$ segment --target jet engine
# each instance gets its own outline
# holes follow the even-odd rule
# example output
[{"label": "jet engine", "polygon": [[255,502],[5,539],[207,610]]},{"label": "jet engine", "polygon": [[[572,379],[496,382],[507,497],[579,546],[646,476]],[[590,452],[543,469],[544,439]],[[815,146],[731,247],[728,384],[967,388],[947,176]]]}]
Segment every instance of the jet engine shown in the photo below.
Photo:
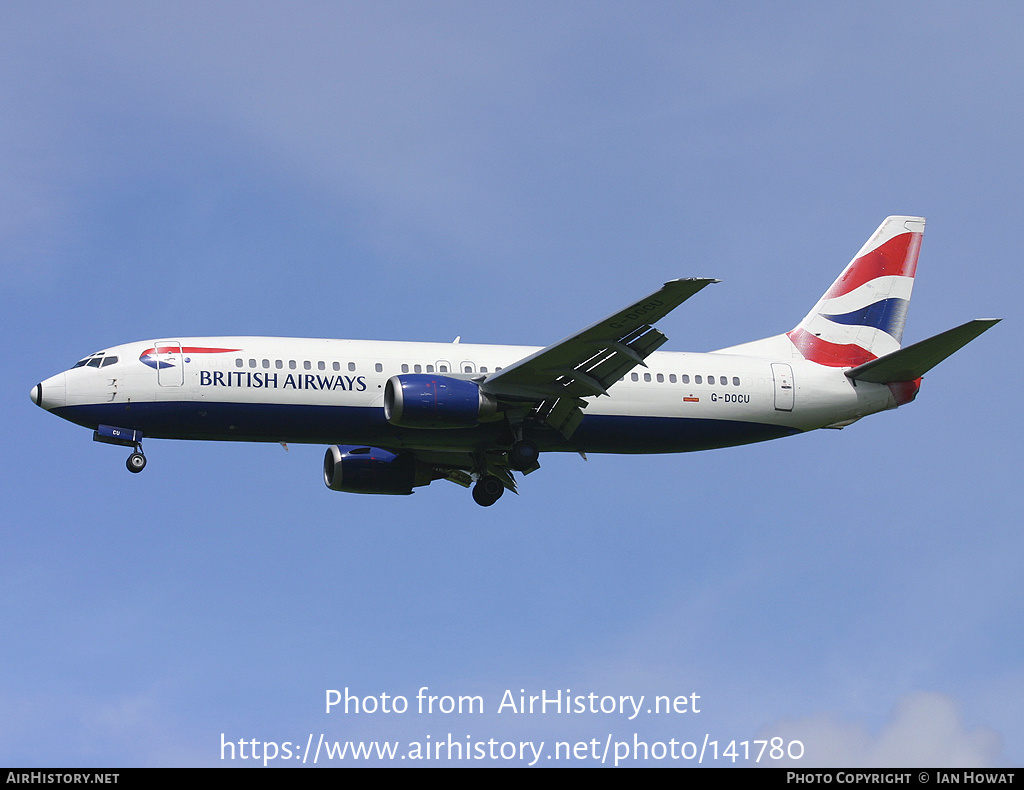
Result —
[{"label": "jet engine", "polygon": [[409,428],[443,429],[473,427],[497,414],[497,402],[494,397],[483,392],[476,382],[431,374],[406,374],[391,377],[386,384],[384,396],[384,410],[386,419],[393,425]]},{"label": "jet engine", "polygon": [[332,490],[354,493],[407,495],[413,493],[412,488],[429,484],[434,477],[432,468],[409,455],[394,454],[382,449],[363,446],[335,446],[327,448],[324,463],[324,483]]}]

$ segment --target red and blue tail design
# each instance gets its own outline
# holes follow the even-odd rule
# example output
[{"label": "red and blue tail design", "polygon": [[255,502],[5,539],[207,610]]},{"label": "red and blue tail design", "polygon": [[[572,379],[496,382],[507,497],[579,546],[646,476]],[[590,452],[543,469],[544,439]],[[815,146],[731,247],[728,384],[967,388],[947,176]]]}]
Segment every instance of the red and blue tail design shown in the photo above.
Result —
[{"label": "red and blue tail design", "polygon": [[925,220],[919,217],[893,216],[885,220],[807,316],[787,335],[804,358],[816,363],[833,367],[853,367],[900,349],[906,315],[911,296]]}]

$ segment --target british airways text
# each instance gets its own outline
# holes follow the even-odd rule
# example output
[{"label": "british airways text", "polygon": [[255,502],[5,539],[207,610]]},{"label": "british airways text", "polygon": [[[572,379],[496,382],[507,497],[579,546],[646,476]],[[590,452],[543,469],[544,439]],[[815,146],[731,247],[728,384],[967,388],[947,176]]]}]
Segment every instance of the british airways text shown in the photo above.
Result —
[{"label": "british airways text", "polygon": [[339,375],[287,374],[283,379],[276,373],[269,373],[245,371],[205,371],[200,371],[200,386],[211,386],[308,390],[325,390],[366,391],[365,376],[356,377]]}]

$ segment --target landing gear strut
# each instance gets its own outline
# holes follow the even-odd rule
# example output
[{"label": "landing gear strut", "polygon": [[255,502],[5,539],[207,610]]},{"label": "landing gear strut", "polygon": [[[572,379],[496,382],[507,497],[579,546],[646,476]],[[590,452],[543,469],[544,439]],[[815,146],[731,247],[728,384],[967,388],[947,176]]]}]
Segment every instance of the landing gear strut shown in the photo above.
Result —
[{"label": "landing gear strut", "polygon": [[481,477],[473,488],[472,495],[477,504],[486,507],[493,505],[504,493],[505,486],[501,479],[494,475],[487,474]]}]

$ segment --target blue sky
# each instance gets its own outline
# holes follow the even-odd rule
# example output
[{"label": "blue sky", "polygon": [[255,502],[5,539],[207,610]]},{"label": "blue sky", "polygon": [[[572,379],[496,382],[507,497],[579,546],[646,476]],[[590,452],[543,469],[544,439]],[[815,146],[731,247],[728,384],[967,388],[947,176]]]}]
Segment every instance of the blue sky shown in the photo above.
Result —
[{"label": "blue sky", "polygon": [[[812,765],[1024,764],[1019,370],[1005,361],[1020,344],[1023,14],[1013,3],[435,3],[108,3],[6,3],[0,11],[0,323],[9,353],[2,411],[12,419],[3,468],[3,550],[0,555],[0,765],[221,765],[220,740],[423,739],[588,740],[802,739]],[[978,316],[1007,320],[928,375],[916,403],[837,432],[819,432],[756,446],[674,457],[548,456],[520,490],[486,511],[444,480],[405,498],[336,494],[322,486],[322,447],[148,442],[146,473],[129,476],[121,453],[30,404],[30,387],[98,348],[155,337],[244,334],[549,344],[679,276],[721,278],[661,323],[670,350],[710,350],[791,329],[887,214],[929,217],[905,340],[915,341]],[[674,718],[497,714],[504,690],[606,695],[701,694],[703,710]],[[413,697],[423,685],[433,693],[484,697],[484,715],[326,715],[326,689]]]}]

